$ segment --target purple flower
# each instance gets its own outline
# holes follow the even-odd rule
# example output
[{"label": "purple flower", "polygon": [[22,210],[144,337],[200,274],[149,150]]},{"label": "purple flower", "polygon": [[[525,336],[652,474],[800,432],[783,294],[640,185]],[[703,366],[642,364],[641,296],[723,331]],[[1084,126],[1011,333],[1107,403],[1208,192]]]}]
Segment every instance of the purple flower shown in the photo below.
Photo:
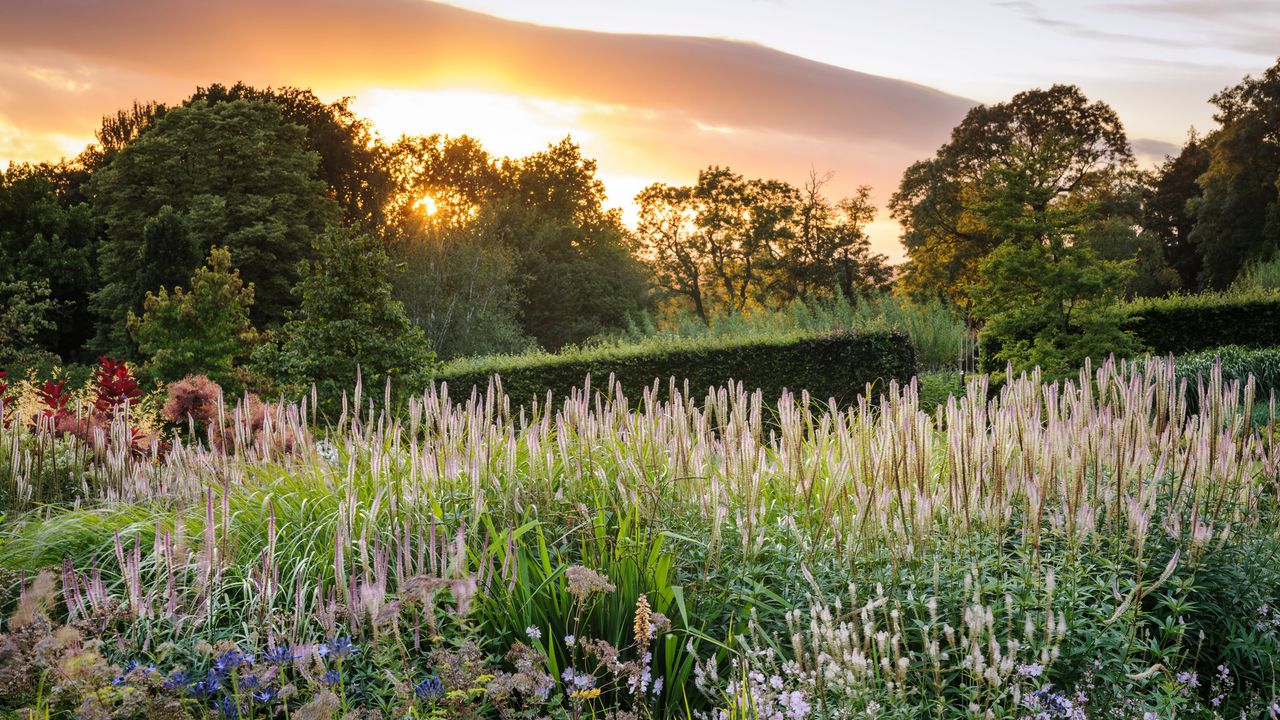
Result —
[{"label": "purple flower", "polygon": [[252,693],[252,699],[257,702],[267,704],[276,702],[278,699],[278,690],[274,687],[267,686]]},{"label": "purple flower", "polygon": [[286,644],[277,647],[268,649],[261,658],[264,663],[275,665],[283,665],[292,662],[296,657],[291,646]]},{"label": "purple flower", "polygon": [[426,701],[434,699],[443,695],[444,691],[442,684],[439,678],[433,675],[428,677],[414,686],[415,693],[420,700]]},{"label": "purple flower", "polygon": [[344,658],[358,651],[358,649],[351,641],[350,637],[346,636],[332,638],[328,643],[322,644],[318,647],[317,651],[321,657],[332,655],[338,658]]},{"label": "purple flower", "polygon": [[166,689],[171,690],[175,690],[186,686],[189,681],[189,677],[186,672],[174,670],[165,680],[161,685]]}]

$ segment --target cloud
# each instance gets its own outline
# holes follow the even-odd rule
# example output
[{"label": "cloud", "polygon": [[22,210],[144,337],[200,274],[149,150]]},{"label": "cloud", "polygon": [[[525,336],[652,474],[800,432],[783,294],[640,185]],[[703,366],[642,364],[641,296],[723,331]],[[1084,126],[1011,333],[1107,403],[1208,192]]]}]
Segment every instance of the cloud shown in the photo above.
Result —
[{"label": "cloud", "polygon": [[[799,180],[810,166],[836,169],[850,187],[868,182],[886,197],[909,162],[932,154],[974,102],[926,87],[820,63],[758,45],[721,39],[593,32],[525,24],[423,0],[227,0],[216,3],[192,0],[46,0],[30,3],[2,0],[7,4],[0,30],[0,113],[11,129],[0,137],[0,157],[18,157],[66,145],[52,136],[88,138],[101,116],[136,100],[178,101],[199,85],[242,80],[256,85],[300,85],[329,97],[398,90],[474,93],[548,100],[544,121],[591,137],[585,148],[599,157],[602,174],[631,178],[662,170],[654,179],[692,179],[698,168],[715,162],[752,174]],[[431,105],[423,105],[419,129],[433,131]],[[881,236],[876,242],[892,251],[895,238]],[[570,113],[557,120],[555,108]]]},{"label": "cloud", "polygon": [[1135,155],[1141,163],[1153,165],[1161,163],[1168,157],[1177,156],[1181,151],[1181,147],[1177,144],[1169,142],[1147,138],[1139,138],[1131,141],[1131,145]]}]

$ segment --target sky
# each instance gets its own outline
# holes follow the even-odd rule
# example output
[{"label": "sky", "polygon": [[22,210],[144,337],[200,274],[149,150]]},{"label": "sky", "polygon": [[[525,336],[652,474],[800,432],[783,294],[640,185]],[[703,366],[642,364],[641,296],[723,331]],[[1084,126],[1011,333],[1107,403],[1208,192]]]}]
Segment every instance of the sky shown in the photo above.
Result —
[{"label": "sky", "polygon": [[[749,176],[801,181],[813,170],[834,173],[828,192],[846,196],[865,183],[883,204],[910,162],[930,156],[973,104],[1004,101],[1020,90],[1066,81],[1116,108],[1142,161],[1150,163],[1177,149],[1190,127],[1212,128],[1211,94],[1273,64],[1280,49],[1280,0],[900,0],[896,2],[850,0],[455,0],[449,5],[423,0],[40,0],[0,0],[0,162],[54,160],[80,152],[103,116],[136,100],[180,101],[197,86],[216,82],[308,86],[327,100],[347,96],[389,141],[403,133],[470,133],[497,154],[524,155],[570,134],[596,159],[613,203],[631,218],[631,197],[651,181],[689,183],[707,165],[727,165]],[[899,260],[898,227],[883,213],[871,229],[876,248]]]}]

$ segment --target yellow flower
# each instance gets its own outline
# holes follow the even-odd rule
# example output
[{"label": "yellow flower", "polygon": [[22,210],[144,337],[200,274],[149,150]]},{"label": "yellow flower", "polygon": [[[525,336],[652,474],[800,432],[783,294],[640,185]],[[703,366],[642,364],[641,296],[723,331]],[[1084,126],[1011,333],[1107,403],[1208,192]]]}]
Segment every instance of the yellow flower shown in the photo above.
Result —
[{"label": "yellow flower", "polygon": [[590,689],[576,690],[571,693],[570,697],[577,699],[593,699],[599,697],[601,693],[600,688],[588,688]]}]

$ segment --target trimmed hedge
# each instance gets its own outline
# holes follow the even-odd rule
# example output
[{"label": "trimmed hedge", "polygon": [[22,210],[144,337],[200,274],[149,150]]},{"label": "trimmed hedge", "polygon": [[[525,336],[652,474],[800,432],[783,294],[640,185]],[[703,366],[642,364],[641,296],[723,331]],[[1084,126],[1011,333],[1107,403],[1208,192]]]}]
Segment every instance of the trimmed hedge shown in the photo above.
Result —
[{"label": "trimmed hedge", "polygon": [[1127,306],[1123,328],[1131,332],[1155,354],[1180,354],[1232,345],[1256,348],[1280,345],[1280,295],[1273,293],[1252,293],[1245,295],[1208,293],[1197,295],[1180,295],[1135,301]]},{"label": "trimmed hedge", "polygon": [[868,383],[886,384],[892,378],[904,383],[917,373],[915,352],[905,332],[840,333],[806,337],[764,338],[737,342],[687,343],[660,348],[619,346],[578,351],[561,355],[533,355],[484,358],[446,365],[434,378],[449,384],[450,394],[459,398],[469,395],[474,387],[484,392],[492,375],[500,375],[504,392],[520,405],[535,399],[542,401],[550,390],[558,399],[583,386],[586,375],[591,375],[593,387],[603,388],[611,372],[631,398],[638,397],[644,388],[659,380],[664,386],[669,378],[687,382],[697,394],[731,380],[740,381],[748,390],[761,389],[767,402],[776,402],[784,390],[808,390],[815,400],[825,401],[833,397],[842,404],[852,403]]},{"label": "trimmed hedge", "polygon": [[[1280,294],[1273,291],[1243,293],[1207,293],[1140,299],[1122,306],[1123,315],[1122,328],[1132,334],[1144,346],[1144,350],[1159,355],[1177,355],[1233,345],[1251,348],[1280,346]],[[979,336],[979,356],[982,369],[987,372],[999,372],[1004,366],[991,360],[1003,345],[1004,339],[983,331]]]}]

